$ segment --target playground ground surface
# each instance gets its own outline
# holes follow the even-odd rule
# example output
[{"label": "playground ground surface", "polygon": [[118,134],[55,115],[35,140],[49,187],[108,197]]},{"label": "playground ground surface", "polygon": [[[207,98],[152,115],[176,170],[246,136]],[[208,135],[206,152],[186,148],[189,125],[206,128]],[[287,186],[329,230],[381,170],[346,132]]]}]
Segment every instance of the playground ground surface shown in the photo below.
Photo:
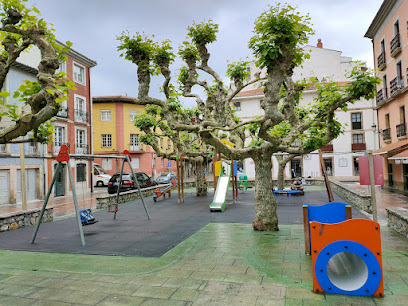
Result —
[{"label": "playground ground surface", "polygon": [[[281,223],[279,232],[254,232],[250,223],[255,217],[252,191],[241,194],[237,204],[230,203],[224,213],[210,213],[208,207],[212,197],[197,198],[192,195],[186,195],[185,204],[179,205],[176,198],[161,200],[154,204],[150,197],[146,200],[152,219],[148,221],[140,201],[120,205],[116,221],[105,210],[94,213],[99,222],[84,228],[86,247],[81,247],[77,227],[73,217],[41,225],[35,245],[29,244],[34,228],[25,228],[0,234],[0,278],[0,305],[76,305],[80,304],[97,305],[312,305],[328,304],[337,305],[405,305],[408,298],[408,240],[385,226],[381,227],[385,298],[357,297],[312,293],[312,257],[304,255],[302,216],[302,204],[318,204],[327,203],[325,190],[311,190],[303,196],[279,196],[278,214]],[[353,218],[366,216],[353,209]],[[336,196],[335,200],[342,200]]]}]

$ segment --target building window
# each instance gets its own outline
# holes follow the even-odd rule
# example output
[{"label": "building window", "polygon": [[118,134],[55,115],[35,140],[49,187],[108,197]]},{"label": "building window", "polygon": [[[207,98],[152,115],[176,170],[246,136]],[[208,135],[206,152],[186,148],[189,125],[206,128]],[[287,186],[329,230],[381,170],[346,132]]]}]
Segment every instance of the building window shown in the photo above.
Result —
[{"label": "building window", "polygon": [[111,134],[102,134],[102,148],[108,148],[112,147],[112,139]]},{"label": "building window", "polygon": [[132,123],[134,121],[135,115],[136,117],[139,113],[139,112],[135,110],[131,110],[129,113],[129,119]]},{"label": "building window", "polygon": [[86,123],[88,121],[87,118],[86,105],[86,101],[85,97],[75,95],[75,120],[78,121]]},{"label": "building window", "polygon": [[61,147],[65,142],[65,128],[60,126],[56,126],[55,129],[55,137],[54,148],[54,152],[59,152]]},{"label": "building window", "polygon": [[139,141],[138,136],[140,135],[136,134],[130,134],[130,151],[138,151],[139,149]]},{"label": "building window", "polygon": [[352,142],[353,144],[360,143],[364,143],[364,139],[363,134],[353,134],[352,137],[353,137],[352,141],[354,142]]},{"label": "building window", "polygon": [[85,85],[85,67],[76,63],[73,63],[74,83],[75,82]]},{"label": "building window", "polygon": [[387,77],[385,74],[383,77],[383,98],[386,99],[388,98],[388,90]]},{"label": "building window", "polygon": [[241,102],[235,102],[234,105],[234,110],[239,111],[241,110]]},{"label": "building window", "polygon": [[111,110],[101,110],[101,121],[110,121],[111,119]]},{"label": "building window", "polygon": [[77,129],[76,132],[76,153],[79,154],[88,154],[87,149],[86,143],[86,139],[85,130],[79,129]]},{"label": "building window", "polygon": [[170,150],[171,148],[171,143],[170,139],[167,139],[167,149]]},{"label": "building window", "polygon": [[59,65],[59,68],[54,72],[56,73],[60,72],[67,73],[67,66],[65,60],[63,63],[62,61]]},{"label": "building window", "polygon": [[324,163],[327,175],[329,176],[333,176],[333,159],[331,158],[324,158]]},{"label": "building window", "polygon": [[140,167],[140,158],[132,158],[131,164],[133,169],[139,169]]},{"label": "building window", "polygon": [[85,182],[86,180],[86,164],[84,163],[80,163],[76,165],[77,182]]},{"label": "building window", "polygon": [[37,154],[38,152],[38,144],[36,143],[30,142],[29,145],[29,154]]},{"label": "building window", "polygon": [[362,129],[362,122],[361,113],[353,113],[351,114],[352,124],[352,128],[353,130]]}]

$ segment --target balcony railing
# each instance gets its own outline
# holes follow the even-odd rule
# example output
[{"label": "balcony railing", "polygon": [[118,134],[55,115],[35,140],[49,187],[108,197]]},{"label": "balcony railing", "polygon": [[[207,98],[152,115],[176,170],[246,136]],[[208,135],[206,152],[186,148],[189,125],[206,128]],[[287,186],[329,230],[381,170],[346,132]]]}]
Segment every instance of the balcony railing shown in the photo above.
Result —
[{"label": "balcony railing", "polygon": [[384,101],[383,90],[383,89],[382,89],[377,92],[376,103],[379,104],[383,99]]},{"label": "balcony railing", "polygon": [[403,137],[407,135],[406,132],[406,123],[403,123],[396,125],[397,135],[397,137]]},{"label": "balcony railing", "polygon": [[321,149],[322,152],[333,152],[333,144],[330,144],[323,146]]},{"label": "balcony railing", "polygon": [[402,75],[401,77],[397,77],[393,79],[390,83],[390,92],[391,96],[396,96],[394,95],[398,94],[398,90],[403,88],[404,86],[404,81]]},{"label": "balcony railing", "polygon": [[76,144],[76,148],[75,150],[76,154],[89,154],[89,145],[83,144]]},{"label": "balcony railing", "polygon": [[86,112],[82,110],[76,109],[74,111],[75,117],[75,121],[86,123],[88,122],[88,116],[87,112]]},{"label": "balcony railing", "polygon": [[130,145],[130,149],[128,150],[133,151],[141,151],[141,149],[142,151],[141,146],[137,145]]},{"label": "balcony railing", "polygon": [[53,151],[54,153],[58,153],[60,150],[62,145],[64,145],[64,144],[68,146],[68,152],[70,147],[69,143],[61,142],[55,141],[57,142],[53,142]]},{"label": "balcony railing", "polygon": [[366,150],[366,144],[364,143],[353,143],[352,146],[352,151],[362,151]]},{"label": "balcony railing", "polygon": [[57,114],[56,116],[64,118],[68,118],[68,108],[61,108],[61,109]]},{"label": "balcony railing", "polygon": [[362,123],[360,122],[352,122],[352,129],[354,130],[361,129],[362,127]]},{"label": "balcony railing", "polygon": [[385,52],[383,52],[378,56],[377,61],[378,69],[381,70],[383,70],[386,66],[386,57]]},{"label": "balcony railing", "polygon": [[400,36],[399,32],[392,40],[390,44],[391,46],[391,56],[394,57],[401,51]]},{"label": "balcony railing", "polygon": [[391,140],[391,129],[389,128],[382,130],[382,134],[383,138],[384,141]]}]

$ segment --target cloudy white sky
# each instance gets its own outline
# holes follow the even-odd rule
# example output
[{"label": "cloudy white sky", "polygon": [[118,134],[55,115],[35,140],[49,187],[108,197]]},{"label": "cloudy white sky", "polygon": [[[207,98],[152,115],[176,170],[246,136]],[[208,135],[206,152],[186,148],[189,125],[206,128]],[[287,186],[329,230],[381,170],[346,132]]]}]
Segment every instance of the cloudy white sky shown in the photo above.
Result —
[{"label": "cloudy white sky", "polygon": [[[97,66],[91,70],[92,96],[111,95],[120,95],[137,96],[137,79],[136,66],[120,57],[116,49],[118,44],[116,37],[126,30],[132,32],[144,32],[148,35],[155,35],[158,41],[170,39],[175,48],[186,38],[186,28],[195,21],[200,22],[208,18],[219,24],[218,41],[210,46],[211,59],[210,63],[219,74],[224,76],[227,60],[234,61],[252,56],[247,44],[252,34],[254,21],[268,6],[276,3],[275,1],[259,0],[246,1],[241,0],[84,0],[29,0],[38,7],[46,21],[55,25],[57,38],[64,42],[68,40],[74,43],[73,48],[79,52],[98,62]],[[372,43],[364,35],[383,0],[287,0],[289,4],[297,6],[303,14],[310,13],[316,34],[310,38],[309,44],[315,45],[318,38],[321,38],[325,48],[333,49],[342,51],[344,56],[351,56],[354,60],[365,60],[369,66],[373,67]],[[161,97],[157,88],[162,79],[156,79],[152,85],[151,96]]]}]

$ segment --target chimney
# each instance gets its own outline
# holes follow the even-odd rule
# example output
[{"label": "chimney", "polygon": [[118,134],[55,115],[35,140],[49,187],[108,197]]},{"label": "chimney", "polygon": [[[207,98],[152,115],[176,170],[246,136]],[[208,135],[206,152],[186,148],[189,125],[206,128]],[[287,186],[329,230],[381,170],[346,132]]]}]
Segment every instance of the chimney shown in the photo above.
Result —
[{"label": "chimney", "polygon": [[322,43],[320,38],[319,38],[317,43],[317,47],[319,48],[323,48],[323,43]]}]

